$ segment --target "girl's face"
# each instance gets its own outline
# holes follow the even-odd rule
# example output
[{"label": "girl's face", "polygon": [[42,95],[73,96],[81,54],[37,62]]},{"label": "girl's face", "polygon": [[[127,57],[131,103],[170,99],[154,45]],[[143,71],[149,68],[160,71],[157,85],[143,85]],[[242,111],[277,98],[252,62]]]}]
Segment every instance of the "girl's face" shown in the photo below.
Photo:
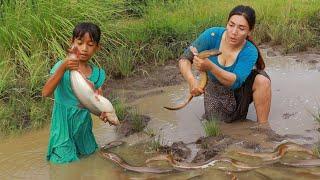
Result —
[{"label": "girl's face", "polygon": [[78,48],[80,55],[79,60],[82,61],[88,61],[99,48],[99,45],[91,39],[89,33],[85,33],[83,37],[81,38],[77,38],[73,40],[73,45]]},{"label": "girl's face", "polygon": [[227,24],[226,31],[226,40],[227,40],[229,44],[237,46],[242,44],[250,33],[252,31],[249,29],[249,25],[247,21],[244,16],[240,15],[232,15]]}]

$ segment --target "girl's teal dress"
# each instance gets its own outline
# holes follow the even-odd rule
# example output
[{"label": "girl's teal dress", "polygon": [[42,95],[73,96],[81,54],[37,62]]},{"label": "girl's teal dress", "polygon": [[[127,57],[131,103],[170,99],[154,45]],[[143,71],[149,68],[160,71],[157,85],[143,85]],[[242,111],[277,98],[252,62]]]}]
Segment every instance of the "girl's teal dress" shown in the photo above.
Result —
[{"label": "girl's teal dress", "polygon": [[[92,120],[90,112],[87,109],[79,107],[79,101],[75,96],[71,88],[70,77],[70,71],[66,70],[60,82],[54,92],[54,100],[55,98],[52,114],[52,118],[51,122],[49,143],[48,145],[47,160],[53,163],[65,163],[74,161],[79,159],[80,156],[87,155],[94,153],[98,146],[92,131]],[[95,88],[100,88],[106,79],[105,71],[91,64],[92,73],[88,79],[95,84]],[[50,72],[51,76],[63,62],[61,59],[54,66]]]}]

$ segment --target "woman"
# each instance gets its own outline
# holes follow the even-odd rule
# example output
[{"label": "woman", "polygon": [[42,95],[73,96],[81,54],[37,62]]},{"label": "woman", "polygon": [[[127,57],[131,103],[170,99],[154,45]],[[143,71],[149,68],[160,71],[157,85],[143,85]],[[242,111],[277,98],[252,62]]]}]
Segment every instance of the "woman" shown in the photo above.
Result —
[{"label": "woman", "polygon": [[[238,5],[230,12],[226,28],[222,27],[214,27],[208,29],[200,35],[184,53],[180,58],[179,63],[180,70],[183,76],[187,81],[192,95],[198,95],[203,93],[203,89],[197,88],[197,82],[191,71],[191,64],[193,63],[196,69],[202,71],[206,71],[209,77],[208,83],[205,89],[204,99],[205,113],[206,118],[209,119],[213,116],[226,122],[231,122],[240,119],[245,119],[248,111],[249,104],[253,101],[256,109],[257,118],[259,123],[264,124],[268,122],[271,100],[271,82],[269,76],[264,72],[265,65],[257,47],[252,41],[250,36],[254,28],[255,22],[255,10],[248,6]],[[201,59],[197,57],[197,53],[209,49],[218,49],[223,53],[217,57],[212,56],[206,59]]]}]

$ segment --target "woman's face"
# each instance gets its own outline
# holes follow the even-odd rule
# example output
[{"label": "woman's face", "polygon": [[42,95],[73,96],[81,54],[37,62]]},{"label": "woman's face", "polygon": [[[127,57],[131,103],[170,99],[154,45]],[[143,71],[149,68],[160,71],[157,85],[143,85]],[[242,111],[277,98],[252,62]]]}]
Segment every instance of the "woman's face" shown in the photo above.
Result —
[{"label": "woman's face", "polygon": [[226,40],[227,40],[229,44],[237,46],[242,44],[250,33],[249,25],[247,21],[244,16],[240,15],[232,15],[228,22],[226,29],[227,29],[226,34]]}]

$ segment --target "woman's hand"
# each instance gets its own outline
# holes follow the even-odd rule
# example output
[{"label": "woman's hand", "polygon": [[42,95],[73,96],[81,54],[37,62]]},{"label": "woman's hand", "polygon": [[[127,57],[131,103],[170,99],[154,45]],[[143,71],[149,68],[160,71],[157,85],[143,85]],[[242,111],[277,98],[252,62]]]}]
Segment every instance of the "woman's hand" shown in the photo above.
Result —
[{"label": "woman's hand", "polygon": [[192,96],[198,96],[202,94],[204,92],[203,89],[199,88],[197,83],[195,80],[193,83],[189,85],[190,93]]},{"label": "woman's hand", "polygon": [[200,59],[198,56],[198,51],[195,47],[191,46],[190,49],[191,53],[192,52],[194,56],[193,61],[193,63],[196,69],[200,71],[206,71],[210,70],[211,66],[210,61],[208,58],[204,59]]},{"label": "woman's hand", "polygon": [[211,63],[209,59],[208,58],[204,59],[200,59],[198,56],[194,56],[193,62],[195,69],[197,69],[199,71],[207,71],[211,69]]}]

